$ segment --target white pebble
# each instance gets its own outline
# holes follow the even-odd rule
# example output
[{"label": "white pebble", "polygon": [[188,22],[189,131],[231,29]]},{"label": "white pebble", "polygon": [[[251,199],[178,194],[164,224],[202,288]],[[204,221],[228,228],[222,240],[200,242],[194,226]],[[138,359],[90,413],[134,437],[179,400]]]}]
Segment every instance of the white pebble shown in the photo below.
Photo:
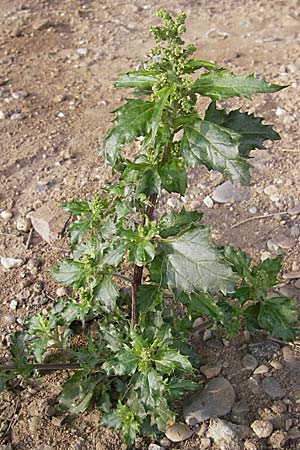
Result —
[{"label": "white pebble", "polygon": [[1,218],[5,221],[9,221],[13,216],[12,212],[8,210],[5,210],[0,213]]},{"label": "white pebble", "polygon": [[208,194],[204,199],[203,202],[208,208],[213,208],[214,203],[212,199]]}]

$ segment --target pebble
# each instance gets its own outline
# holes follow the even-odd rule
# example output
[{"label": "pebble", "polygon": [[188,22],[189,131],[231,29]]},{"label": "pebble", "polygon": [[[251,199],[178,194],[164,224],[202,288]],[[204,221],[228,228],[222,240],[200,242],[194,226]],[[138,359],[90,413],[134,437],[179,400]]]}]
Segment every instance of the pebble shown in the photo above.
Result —
[{"label": "pebble", "polygon": [[207,433],[207,437],[211,438],[220,450],[242,450],[243,448],[241,441],[241,437],[242,438],[250,432],[251,435],[251,430],[247,427],[235,425],[227,421],[224,421],[218,418],[212,418],[210,421],[209,428]]},{"label": "pebble", "polygon": [[253,206],[248,209],[248,210],[250,213],[251,214],[256,214],[258,210],[256,206]]},{"label": "pebble", "polygon": [[285,390],[280,384],[274,377],[270,377],[263,380],[261,385],[263,390],[268,396],[274,400],[283,398],[285,394]]},{"label": "pebble", "polygon": [[221,366],[215,365],[205,365],[200,367],[200,371],[204,374],[207,379],[213,378],[218,376],[220,374],[221,370]]},{"label": "pebble", "polygon": [[246,440],[244,443],[244,449],[247,450],[258,450],[258,448],[255,442],[255,441],[250,440]]},{"label": "pebble", "polygon": [[168,439],[173,442],[181,442],[185,440],[190,438],[194,433],[186,424],[180,423],[174,423],[174,424],[166,429],[165,434]]},{"label": "pebble", "polygon": [[67,96],[62,94],[59,94],[53,97],[53,102],[57,103],[61,103],[67,99]]},{"label": "pebble", "polygon": [[171,447],[171,445],[172,445],[170,440],[166,437],[163,437],[160,441],[160,445],[166,449],[167,448]]},{"label": "pebble", "polygon": [[283,358],[285,362],[289,369],[299,369],[300,367],[300,361],[298,361],[295,357],[293,350],[290,347],[286,346],[282,349],[283,354]]},{"label": "pebble", "polygon": [[9,269],[21,267],[24,263],[24,260],[19,258],[3,257],[2,256],[0,260],[2,265],[5,269]]},{"label": "pebble", "polygon": [[14,113],[10,116],[11,121],[12,120],[20,120],[24,118],[24,115],[23,114],[19,112],[16,112]]},{"label": "pebble", "polygon": [[152,443],[148,446],[148,450],[163,450],[163,446],[162,448],[160,445],[153,443]]},{"label": "pebble", "polygon": [[6,119],[6,113],[4,111],[0,110],[0,120],[2,120]]},{"label": "pebble", "polygon": [[298,238],[300,235],[300,227],[297,225],[293,225],[290,230],[290,233],[293,238]]},{"label": "pebble", "polygon": [[271,239],[270,238],[267,242],[267,246],[268,250],[273,251],[275,252],[279,250],[279,246]]},{"label": "pebble", "polygon": [[278,194],[278,190],[277,186],[273,185],[268,185],[270,186],[265,187],[263,192],[267,195],[269,196]]},{"label": "pebble", "polygon": [[78,55],[83,56],[87,56],[89,50],[87,49],[89,48],[84,47],[80,47],[82,48],[79,48],[76,50]]},{"label": "pebble", "polygon": [[300,204],[297,205],[296,204],[293,208],[289,208],[287,212],[288,212],[288,214],[293,216],[294,215],[299,215],[300,213]]},{"label": "pebble", "polygon": [[220,203],[228,203],[240,201],[244,200],[249,198],[250,194],[249,188],[243,187],[238,188],[233,185],[230,181],[226,181],[215,189],[212,194],[212,198],[215,202]]},{"label": "pebble", "polygon": [[294,272],[289,272],[282,275],[283,279],[299,279],[300,277],[300,271],[296,271]]},{"label": "pebble", "polygon": [[253,373],[255,374],[253,375],[261,375],[269,372],[269,368],[265,365],[264,364],[260,365],[255,369]]},{"label": "pebble", "polygon": [[17,219],[16,224],[16,229],[19,231],[24,232],[28,232],[31,228],[31,223],[30,219],[23,217],[21,217]]},{"label": "pebble", "polygon": [[57,297],[62,297],[67,296],[67,289],[64,287],[59,287],[58,289],[57,287],[56,293]]},{"label": "pebble", "polygon": [[242,364],[245,369],[248,370],[252,371],[257,367],[258,363],[256,359],[253,355],[249,354],[246,354],[242,359]]},{"label": "pebble", "polygon": [[273,425],[270,421],[260,420],[255,420],[251,425],[251,427],[255,434],[260,438],[266,438],[270,436],[273,431]]},{"label": "pebble", "polygon": [[249,406],[246,400],[242,399],[234,404],[232,409],[231,416],[232,421],[238,424],[243,425],[248,425],[249,423]]},{"label": "pebble", "polygon": [[10,309],[14,311],[17,309],[18,304],[17,300],[13,299],[13,301],[12,299],[9,305]]},{"label": "pebble", "polygon": [[53,201],[49,201],[40,208],[30,214],[32,225],[35,230],[46,242],[51,243],[58,238],[65,225],[69,218],[69,215],[60,208]]},{"label": "pebble", "polygon": [[211,440],[209,438],[205,437],[200,440],[200,446],[201,450],[208,450],[211,446]]},{"label": "pebble", "polygon": [[230,412],[235,401],[235,392],[229,381],[222,377],[218,377],[209,381],[206,386],[193,396],[185,401],[183,409],[183,413],[186,423],[194,425],[200,423],[212,417],[224,416]]},{"label": "pebble", "polygon": [[212,331],[210,329],[206,329],[208,330],[205,330],[203,336],[203,340],[204,342],[209,340],[210,338],[211,340],[212,335]]},{"label": "pebble", "polygon": [[278,343],[271,341],[266,341],[268,340],[249,344],[248,346],[249,352],[259,360],[262,359],[271,359],[274,353],[280,350],[280,346]]},{"label": "pebble", "polygon": [[295,241],[296,240],[291,237],[289,237],[284,235],[280,235],[278,236],[273,238],[273,240],[280,248],[285,249],[290,249],[294,247],[296,243]]},{"label": "pebble", "polygon": [[12,97],[16,99],[23,99],[29,96],[28,92],[27,92],[23,90],[19,90],[17,91],[12,92]]},{"label": "pebble", "polygon": [[285,431],[279,430],[277,430],[273,432],[269,439],[273,449],[283,449],[285,445],[288,440],[288,435]]},{"label": "pebble", "polygon": [[289,429],[288,434],[289,439],[294,440],[300,438],[300,431],[298,427],[294,427]]},{"label": "pebble", "polygon": [[9,221],[13,216],[12,212],[8,210],[3,210],[0,214],[1,218],[5,221]]},{"label": "pebble", "polygon": [[209,208],[213,208],[214,204],[213,200],[212,199],[208,194],[203,200],[203,202],[205,205],[206,206]]}]

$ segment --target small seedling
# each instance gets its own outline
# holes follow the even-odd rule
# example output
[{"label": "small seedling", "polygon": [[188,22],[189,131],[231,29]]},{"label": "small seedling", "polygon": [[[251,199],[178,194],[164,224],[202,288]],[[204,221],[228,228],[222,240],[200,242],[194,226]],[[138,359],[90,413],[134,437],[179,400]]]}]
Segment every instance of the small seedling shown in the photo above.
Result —
[{"label": "small seedling", "polygon": [[[214,323],[224,326],[230,336],[235,335],[242,323],[252,332],[260,328],[284,340],[293,340],[296,314],[292,301],[285,297],[271,297],[266,294],[276,283],[282,260],[281,256],[253,265],[247,255],[229,245],[218,249],[211,241],[209,228],[201,223],[202,213],[184,209],[167,211],[159,218],[153,215],[162,192],[176,193],[184,197],[187,187],[187,170],[203,165],[209,170],[216,170],[234,182],[249,185],[250,150],[263,148],[264,140],[278,140],[279,136],[270,125],[264,125],[261,118],[238,110],[228,111],[217,107],[217,101],[233,97],[250,97],[257,93],[273,93],[283,88],[252,76],[237,76],[211,62],[193,58],[195,47],[184,43],[181,36],[185,31],[185,13],[173,18],[163,9],[157,12],[163,23],[150,29],[156,45],[140,68],[121,75],[115,83],[117,88],[133,88],[132,96],[115,111],[114,124],[104,139],[100,155],[119,177],[116,182],[102,188],[98,195],[88,201],[74,200],[65,204],[64,209],[76,217],[69,229],[71,253],[53,272],[54,278],[69,288],[71,294],[53,306],[47,317],[40,314],[29,319],[26,333],[18,333],[12,340],[10,348],[14,369],[2,371],[2,384],[17,372],[27,377],[34,369],[45,367],[45,353],[52,349],[54,358],[62,358],[61,366],[56,362],[51,368],[74,368],[74,373],[64,385],[59,400],[61,407],[80,414],[93,401],[102,412],[101,424],[119,430],[128,447],[132,446],[137,435],[152,436],[164,431],[175,419],[174,399],[199,386],[193,381],[197,368],[197,358],[189,344],[189,332],[195,319],[204,314]],[[84,330],[81,347],[74,345],[74,323],[80,323]],[[197,102],[202,97],[212,100],[203,116],[197,112]],[[200,76],[192,76],[200,69]]]}]

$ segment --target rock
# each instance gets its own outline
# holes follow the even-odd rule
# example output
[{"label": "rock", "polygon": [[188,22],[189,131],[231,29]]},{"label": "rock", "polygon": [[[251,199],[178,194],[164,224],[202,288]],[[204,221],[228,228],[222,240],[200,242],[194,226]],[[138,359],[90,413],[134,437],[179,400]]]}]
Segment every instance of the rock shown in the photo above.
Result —
[{"label": "rock", "polygon": [[297,225],[293,225],[290,230],[290,233],[293,238],[298,238],[300,235],[300,227]]},{"label": "rock", "polygon": [[57,287],[56,293],[57,297],[62,297],[67,296],[68,293],[66,288],[64,287],[59,287],[58,289]]},{"label": "rock", "polygon": [[221,370],[221,366],[215,365],[216,366],[209,365],[205,365],[200,367],[200,371],[204,374],[207,379],[213,378],[218,376],[220,374]]},{"label": "rock", "polygon": [[274,353],[280,350],[280,346],[278,343],[271,341],[266,341],[268,340],[249,344],[248,347],[249,351],[255,358],[259,360],[264,359],[271,359]]},{"label": "rock", "polygon": [[219,185],[224,179],[223,175],[220,172],[212,170],[209,175],[209,179],[211,186],[215,187]]},{"label": "rock", "polygon": [[292,237],[288,237],[284,235],[281,234],[276,237],[273,238],[273,240],[280,248],[285,249],[290,249],[294,247],[296,243],[294,239]]},{"label": "rock", "polygon": [[294,215],[299,215],[300,213],[300,204],[297,205],[292,208],[288,209],[288,214],[293,216]]},{"label": "rock", "polygon": [[79,56],[87,56],[88,52],[89,52],[88,48],[84,47],[80,48],[79,47],[76,51]]},{"label": "rock", "polygon": [[66,224],[69,219],[69,215],[60,208],[59,208],[54,202],[50,201],[37,210],[31,213],[30,212],[30,217],[32,225],[35,230],[46,242],[51,243],[58,238],[60,234],[63,230]]},{"label": "rock", "polygon": [[59,94],[53,97],[53,102],[57,103],[61,103],[64,102],[67,98],[67,96],[62,94]]},{"label": "rock", "polygon": [[6,119],[6,113],[4,111],[0,110],[0,120],[2,120]]},{"label": "rock", "polygon": [[0,260],[2,265],[5,269],[9,269],[21,267],[24,263],[24,260],[19,258],[3,257],[2,256]]},{"label": "rock", "polygon": [[166,437],[164,437],[160,440],[160,444],[163,448],[164,446],[164,449],[171,447],[171,445],[172,445],[170,440]]},{"label": "rock", "polygon": [[294,272],[289,272],[282,275],[283,279],[299,279],[300,277],[300,271],[296,271]]},{"label": "rock", "polygon": [[255,441],[251,440],[246,440],[244,443],[244,449],[247,450],[258,450],[258,446],[256,445]]},{"label": "rock", "polygon": [[173,442],[180,442],[190,438],[194,433],[186,424],[180,423],[174,423],[174,424],[166,429],[165,434],[168,439]]},{"label": "rock", "polygon": [[294,428],[290,428],[288,432],[288,437],[290,440],[294,440],[300,438],[300,431],[298,427],[292,427]]},{"label": "rock", "polygon": [[269,368],[266,365],[262,364],[260,365],[254,370],[253,374],[256,375],[261,375],[269,372]]},{"label": "rock", "polygon": [[16,112],[12,114],[11,113],[10,119],[13,120],[20,120],[24,118],[24,115],[20,112]]},{"label": "rock", "polygon": [[268,250],[273,251],[275,252],[279,250],[279,247],[277,243],[276,243],[271,239],[270,238],[267,242],[267,246]]},{"label": "rock", "polygon": [[249,188],[242,187],[238,188],[233,185],[230,181],[226,181],[215,189],[212,195],[212,199],[216,202],[221,203],[228,203],[235,202],[247,199],[249,198],[250,194]]},{"label": "rock", "polygon": [[268,185],[270,186],[265,187],[263,192],[268,196],[274,195],[278,194],[278,190],[277,186],[273,185]]},{"label": "rock", "polygon": [[245,369],[252,371],[257,367],[258,363],[256,359],[253,355],[249,354],[246,354],[242,359],[242,364]]},{"label": "rock", "polygon": [[276,430],[278,431],[273,432],[269,439],[270,442],[272,446],[272,448],[277,449],[283,449],[285,445],[288,440],[288,434],[285,432],[281,430]]},{"label": "rock", "polygon": [[12,92],[12,97],[16,99],[23,99],[29,96],[28,92],[27,92],[23,90],[19,90],[17,91]]},{"label": "rock", "polygon": [[213,208],[214,204],[214,203],[210,196],[207,195],[204,199],[203,202],[205,205],[206,206],[209,208]]},{"label": "rock", "polygon": [[278,400],[271,406],[271,410],[276,414],[281,414],[287,412],[287,407],[283,400]]},{"label": "rock", "polygon": [[251,425],[251,427],[255,434],[260,438],[266,438],[270,436],[273,431],[273,425],[270,421],[262,420],[255,420]]},{"label": "rock", "polygon": [[21,217],[17,219],[16,223],[16,227],[18,231],[27,232],[31,229],[31,223],[30,219],[23,217]]},{"label": "rock", "polygon": [[8,210],[3,210],[0,214],[1,218],[6,222],[10,220],[13,216],[12,212]]},{"label": "rock", "polygon": [[263,390],[268,396],[274,400],[283,398],[285,394],[285,390],[280,384],[274,377],[270,377],[263,380],[261,385]]},{"label": "rock", "polygon": [[211,438],[220,450],[242,450],[243,448],[241,441],[241,439],[252,434],[250,429],[247,427],[235,425],[229,422],[216,418],[211,418],[209,428],[207,433],[207,437]]},{"label": "rock", "polygon": [[208,450],[211,446],[211,440],[209,438],[205,437],[201,439],[200,440],[200,446],[201,450]]},{"label": "rock", "polygon": [[152,443],[148,446],[148,450],[163,450],[163,446],[162,448],[160,445],[153,443]]},{"label": "rock", "polygon": [[204,331],[203,337],[203,341],[209,341],[207,340],[211,339],[212,335],[212,331],[209,329],[208,329]]},{"label": "rock", "polygon": [[293,351],[291,347],[285,346],[282,350],[283,354],[283,358],[285,362],[289,369],[299,369],[300,367],[300,361],[299,361],[296,359]]},{"label": "rock", "polygon": [[17,300],[13,299],[13,301],[12,299],[9,305],[10,309],[14,311],[17,309],[18,304]]},{"label": "rock", "polygon": [[249,418],[248,420],[249,412],[249,407],[247,402],[244,398],[238,402],[236,402],[233,406],[231,414],[231,420],[236,423],[240,425],[248,425],[249,423]]},{"label": "rock", "polygon": [[229,381],[222,377],[218,377],[209,381],[203,389],[195,395],[184,402],[183,413],[186,423],[194,425],[200,423],[212,417],[224,416],[230,412],[235,400],[235,392]]},{"label": "rock", "polygon": [[248,209],[248,210],[250,213],[251,214],[256,214],[258,210],[256,206],[253,206]]}]

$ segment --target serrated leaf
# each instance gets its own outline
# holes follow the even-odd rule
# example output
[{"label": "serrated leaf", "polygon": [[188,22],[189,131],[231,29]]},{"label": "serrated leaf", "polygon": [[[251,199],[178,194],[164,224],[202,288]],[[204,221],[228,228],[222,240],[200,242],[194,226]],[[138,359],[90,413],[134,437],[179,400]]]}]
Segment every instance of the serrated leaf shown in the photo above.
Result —
[{"label": "serrated leaf", "polygon": [[194,382],[180,378],[174,378],[172,377],[168,383],[167,385],[167,389],[172,396],[177,397],[186,392],[195,390],[199,390],[199,383]]},{"label": "serrated leaf", "polygon": [[122,242],[122,240],[116,240],[109,248],[104,255],[100,263],[104,266],[109,266],[116,267],[121,263],[122,259],[128,248],[128,246],[126,242]]},{"label": "serrated leaf", "polygon": [[194,316],[207,315],[212,318],[220,321],[222,316],[222,312],[217,304],[215,300],[211,295],[206,292],[193,292],[190,294],[184,294],[179,297],[179,299],[187,308],[188,312]]},{"label": "serrated leaf", "polygon": [[67,382],[63,386],[63,390],[58,399],[61,406],[66,409],[75,414],[81,413],[87,409],[90,403],[93,396],[94,390],[97,384],[97,378],[93,377],[87,378],[85,371],[77,371],[74,375],[69,378]]},{"label": "serrated leaf", "polygon": [[164,375],[169,375],[179,368],[187,373],[192,373],[193,369],[191,364],[186,356],[181,355],[177,350],[170,348],[165,348],[161,347],[157,352],[153,360],[155,364],[156,368],[158,372]]},{"label": "serrated leaf", "polygon": [[178,158],[173,158],[173,159],[158,169],[158,172],[160,176],[162,184],[162,187],[171,193],[172,192],[178,193],[184,196],[187,186],[187,176],[185,168],[182,160]]},{"label": "serrated leaf", "polygon": [[132,184],[136,186],[135,192],[138,196],[141,192],[147,196],[160,192],[161,184],[161,180],[156,167],[147,163],[129,163],[126,168],[122,175],[122,180],[129,184]]},{"label": "serrated leaf", "polygon": [[115,86],[119,88],[151,88],[153,84],[157,81],[159,73],[155,71],[139,70],[136,71],[131,71],[121,75],[115,83]]},{"label": "serrated leaf", "polygon": [[127,103],[115,111],[116,115],[115,121],[116,125],[109,131],[104,140],[103,146],[100,153],[104,158],[107,163],[113,166],[116,162],[119,155],[119,150],[123,145],[136,139],[137,137],[146,135],[151,126],[151,120],[155,103],[138,99],[129,99]]},{"label": "serrated leaf", "polygon": [[197,59],[191,59],[185,64],[184,71],[186,73],[192,73],[201,68],[204,68],[208,70],[214,70],[218,68],[215,64],[209,61]]},{"label": "serrated leaf", "polygon": [[114,282],[112,280],[111,276],[108,275],[103,277],[100,284],[97,285],[94,292],[95,300],[100,302],[102,308],[104,312],[109,313],[113,312],[116,307],[116,302],[118,295],[118,291],[115,286]]},{"label": "serrated leaf", "polygon": [[9,349],[16,371],[21,374],[25,377],[29,376],[33,368],[27,363],[27,351],[25,343],[25,333],[21,332],[17,332],[10,337],[11,343]]},{"label": "serrated leaf", "polygon": [[142,240],[132,245],[132,247],[129,252],[129,261],[133,261],[137,266],[141,267],[148,263],[149,263],[154,259],[155,255],[155,249],[153,245],[150,241],[146,240]]},{"label": "serrated leaf", "polygon": [[124,375],[133,375],[137,368],[138,364],[138,360],[136,355],[134,351],[125,344],[123,346],[114,358],[107,360],[102,366],[103,370],[107,372],[109,375],[114,374],[119,376]]},{"label": "serrated leaf", "polygon": [[53,277],[56,281],[65,285],[71,285],[75,283],[81,270],[81,264],[75,262],[71,260],[64,260],[60,265],[51,270]]},{"label": "serrated leaf", "polygon": [[106,343],[106,347],[110,349],[115,353],[120,349],[122,344],[121,340],[121,336],[119,332],[113,324],[109,324],[108,326],[100,325],[100,328],[101,334]]},{"label": "serrated leaf", "polygon": [[77,245],[75,244],[81,243],[84,236],[90,227],[90,222],[88,221],[75,221],[69,226],[68,231],[70,238],[72,246]]},{"label": "serrated leaf", "polygon": [[80,216],[80,215],[84,215],[89,212],[90,212],[90,207],[88,203],[89,202],[78,200],[71,200],[73,201],[63,203],[62,207],[65,211],[71,213],[69,214]]},{"label": "serrated leaf", "polygon": [[283,255],[279,255],[272,259],[269,258],[265,260],[257,265],[253,267],[251,274],[254,281],[253,285],[258,288],[265,289],[274,287],[277,282],[277,277],[282,265]]},{"label": "serrated leaf", "polygon": [[250,266],[251,260],[249,256],[241,250],[229,245],[225,245],[223,249],[224,256],[227,261],[231,264],[234,271],[238,273],[238,275],[242,277],[249,276],[250,272]]},{"label": "serrated leaf", "polygon": [[275,297],[273,298],[269,298],[260,303],[260,310],[257,319],[261,327],[270,332],[274,336],[284,340],[285,341],[293,341],[295,337],[295,331],[293,326],[297,320],[297,314],[292,300],[285,297]]},{"label": "serrated leaf", "polygon": [[237,76],[223,69],[216,69],[218,70],[213,70],[201,75],[196,81],[194,85],[194,92],[198,93],[204,96],[207,96],[214,100],[219,100],[231,97],[242,97],[251,98],[252,95],[258,93],[272,93],[282,89],[285,87],[266,82],[265,80],[257,78],[253,75],[243,76]]},{"label": "serrated leaf", "polygon": [[162,215],[158,223],[158,228],[160,236],[164,238],[170,237],[186,231],[193,225],[200,221],[203,215],[203,214],[197,211],[187,211],[183,207],[181,211],[172,211]]},{"label": "serrated leaf", "polygon": [[239,135],[231,130],[222,127],[211,122],[198,120],[191,124],[184,125],[184,134],[181,143],[181,153],[188,165],[192,167],[199,165],[204,165],[210,170],[217,170],[233,181],[237,181],[244,185],[249,185],[250,180],[249,169],[249,165],[247,161],[239,156],[239,152],[238,148],[239,142]]},{"label": "serrated leaf", "polygon": [[153,144],[157,134],[158,128],[160,124],[162,117],[163,111],[165,107],[171,92],[172,92],[172,88],[171,88],[167,86],[160,90],[157,94],[158,98],[159,98],[154,107],[151,122],[151,143]]},{"label": "serrated leaf", "polygon": [[228,263],[221,259],[220,255],[216,248],[211,244],[209,236],[209,229],[206,227],[196,227],[184,233],[178,238],[159,243],[159,250],[163,257],[163,262],[166,273],[165,274],[169,285],[171,289],[177,292],[207,291],[214,292],[220,291],[225,294],[233,291],[235,282],[235,277]]},{"label": "serrated leaf", "polygon": [[251,150],[256,148],[261,149],[265,148],[263,144],[265,140],[271,140],[273,141],[281,139],[278,133],[274,131],[271,125],[266,125],[262,124],[263,118],[255,117],[254,114],[243,113],[239,110],[235,110],[228,113],[224,110],[217,110],[215,102],[211,102],[205,114],[205,120],[206,120],[230,129],[236,132],[240,135],[239,152],[241,156],[247,158]]},{"label": "serrated leaf", "polygon": [[163,304],[163,292],[158,286],[154,285],[146,285],[146,284],[138,286],[137,297],[137,308],[139,313],[144,313],[152,311],[156,311],[155,310],[157,306]]},{"label": "serrated leaf", "polygon": [[143,374],[141,373],[137,373],[134,379],[135,383],[134,384],[134,388],[139,390],[143,400],[144,405],[151,408],[155,408],[159,398],[164,388],[163,377],[154,370],[150,369],[147,373]]}]

